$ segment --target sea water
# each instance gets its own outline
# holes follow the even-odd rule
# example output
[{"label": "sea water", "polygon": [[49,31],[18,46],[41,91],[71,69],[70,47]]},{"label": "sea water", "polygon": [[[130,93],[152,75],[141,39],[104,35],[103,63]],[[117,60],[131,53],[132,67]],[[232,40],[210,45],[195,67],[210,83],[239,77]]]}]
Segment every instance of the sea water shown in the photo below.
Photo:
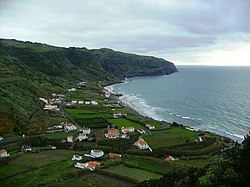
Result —
[{"label": "sea water", "polygon": [[157,120],[161,120],[189,125],[198,130],[207,130],[225,136],[229,137],[237,141],[241,142],[246,134],[250,131],[250,67],[220,67],[198,66],[178,66],[178,72],[171,75],[156,76],[138,77],[126,79],[125,83],[113,85],[107,87],[110,91],[123,94],[121,101],[133,108],[143,115],[153,118]]}]

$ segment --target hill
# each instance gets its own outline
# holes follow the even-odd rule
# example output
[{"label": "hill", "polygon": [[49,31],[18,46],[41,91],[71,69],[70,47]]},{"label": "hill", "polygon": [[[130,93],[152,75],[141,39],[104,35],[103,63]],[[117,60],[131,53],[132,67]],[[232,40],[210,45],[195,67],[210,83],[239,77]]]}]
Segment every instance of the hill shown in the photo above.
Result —
[{"label": "hill", "polygon": [[100,81],[104,84],[110,84],[115,83],[126,77],[153,75],[161,75],[173,73],[177,70],[174,64],[159,58],[130,54],[114,51],[110,49],[101,49],[89,50],[86,48],[77,48],[73,47],[67,48],[51,46],[46,44],[27,42],[5,39],[0,39],[0,107],[0,135],[14,131],[19,134],[32,134],[41,133],[45,124],[47,123],[47,113],[42,110],[41,104],[37,98],[42,97],[47,97],[54,92],[62,92],[72,84],[82,81],[90,81],[95,82]]}]

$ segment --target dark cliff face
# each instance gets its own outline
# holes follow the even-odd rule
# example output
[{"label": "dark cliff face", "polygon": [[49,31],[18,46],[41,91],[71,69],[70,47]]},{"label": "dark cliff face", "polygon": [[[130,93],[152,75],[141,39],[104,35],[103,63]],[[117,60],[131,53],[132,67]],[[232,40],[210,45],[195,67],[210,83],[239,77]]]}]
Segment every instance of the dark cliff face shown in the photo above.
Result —
[{"label": "dark cliff face", "polygon": [[177,71],[177,69],[174,64],[170,62],[163,59],[153,57],[149,56],[144,56],[132,54],[125,53],[114,51],[110,49],[100,49],[96,50],[92,50],[94,57],[101,65],[105,70],[120,78],[138,76],[161,75],[167,75],[173,73]]}]

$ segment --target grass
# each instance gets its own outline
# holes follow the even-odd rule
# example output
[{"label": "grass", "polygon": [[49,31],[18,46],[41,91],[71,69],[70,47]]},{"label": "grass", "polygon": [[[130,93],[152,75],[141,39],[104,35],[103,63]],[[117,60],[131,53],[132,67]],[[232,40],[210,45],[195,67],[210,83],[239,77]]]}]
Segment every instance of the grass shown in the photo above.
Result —
[{"label": "grass", "polygon": [[74,172],[76,171],[71,160],[72,154],[82,154],[81,152],[69,150],[52,150],[50,151],[45,151],[38,153],[28,153],[20,155],[20,156],[9,161],[9,164],[1,166],[1,171],[0,186],[35,186],[44,184],[48,184],[55,181],[60,179],[62,174],[66,172]]},{"label": "grass", "polygon": [[156,163],[146,160],[130,159],[124,159],[124,164],[128,166],[137,168],[147,171],[160,174],[164,174],[175,169],[174,167],[168,166],[161,164]]},{"label": "grass", "polygon": [[110,168],[104,169],[104,170],[114,174],[120,175],[135,179],[136,180],[139,182],[146,180],[157,178],[160,178],[161,176],[161,175],[154,173],[150,172],[135,168],[131,168],[123,165],[118,165],[120,166],[115,166]]},{"label": "grass", "polygon": [[108,120],[110,123],[115,125],[118,126],[119,129],[123,127],[129,127],[131,126],[137,129],[144,129],[146,128],[138,123],[133,122],[123,118],[119,118],[117,119],[108,119]]},{"label": "grass", "polygon": [[145,136],[143,137],[145,141],[147,141],[152,148],[167,147],[180,144],[184,144],[187,140],[190,142],[194,142],[196,137],[200,134],[199,132],[195,132],[187,130],[183,128],[171,128],[171,129],[159,131],[152,131],[150,136]]},{"label": "grass", "polygon": [[112,118],[112,115],[107,113],[100,113],[94,112],[90,110],[80,110],[70,109],[66,109],[66,113],[67,112],[74,118],[88,119],[93,118],[103,118],[107,119]]},{"label": "grass", "polygon": [[66,133],[59,133],[49,134],[45,136],[49,139],[60,139],[67,138],[67,136],[72,136],[76,137],[77,135],[77,133],[75,132],[70,132]]}]

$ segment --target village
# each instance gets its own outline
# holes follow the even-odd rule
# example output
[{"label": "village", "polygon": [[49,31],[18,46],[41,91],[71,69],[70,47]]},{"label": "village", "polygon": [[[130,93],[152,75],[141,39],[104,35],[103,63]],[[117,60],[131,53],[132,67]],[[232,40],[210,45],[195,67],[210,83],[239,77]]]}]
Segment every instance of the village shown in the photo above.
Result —
[{"label": "village", "polygon": [[[62,151],[67,155],[63,162],[75,172],[81,171],[95,173],[103,172],[107,175],[115,175],[129,177],[125,174],[120,172],[124,169],[147,176],[150,178],[156,178],[160,176],[171,168],[186,168],[195,165],[202,165],[210,160],[209,154],[220,151],[226,147],[221,137],[204,131],[198,131],[187,125],[180,125],[176,123],[171,123],[156,121],[150,118],[138,115],[129,109],[117,99],[116,95],[103,88],[99,91],[92,91],[100,87],[99,84],[80,82],[74,87],[69,88],[63,93],[53,93],[46,98],[38,98],[42,109],[48,113],[50,121],[44,130],[44,134],[38,136],[30,137],[24,134],[18,141],[23,142],[19,147],[6,144],[1,144],[5,142],[5,137],[0,137],[0,143],[1,147],[0,154],[0,159],[6,159],[15,160],[16,157],[24,157],[30,155],[35,158],[36,155],[53,154],[62,156]],[[137,179],[136,175],[131,178],[138,182],[143,180]],[[192,150],[192,155],[189,149],[195,148],[197,150]]]}]

